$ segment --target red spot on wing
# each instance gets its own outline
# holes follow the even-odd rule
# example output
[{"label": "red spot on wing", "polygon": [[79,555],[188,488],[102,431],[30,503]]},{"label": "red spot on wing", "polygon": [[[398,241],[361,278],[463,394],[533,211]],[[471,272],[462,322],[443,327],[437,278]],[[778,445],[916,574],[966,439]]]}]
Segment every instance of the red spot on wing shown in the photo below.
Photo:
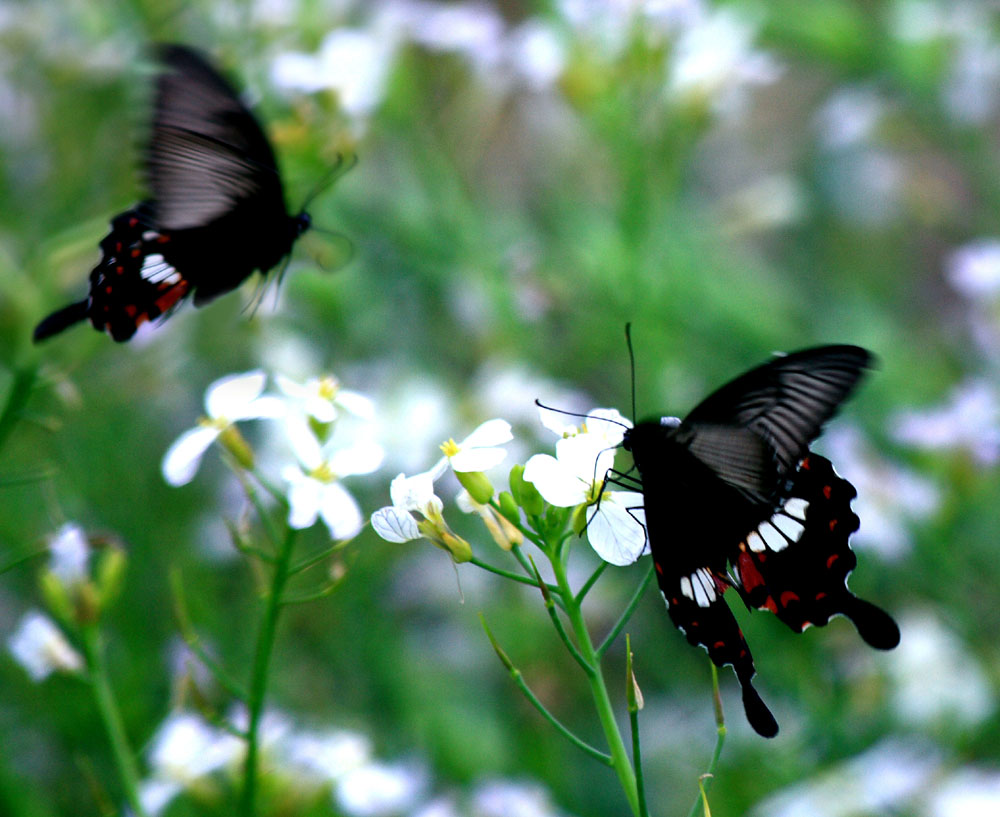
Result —
[{"label": "red spot on wing", "polygon": [[834,553],[827,559],[826,564],[827,569],[830,569],[839,557],[839,554]]},{"label": "red spot on wing", "polygon": [[742,584],[745,591],[750,592],[757,587],[764,585],[764,578],[754,563],[750,554],[746,552],[742,552],[739,556],[738,561],[738,567]]},{"label": "red spot on wing", "polygon": [[761,609],[766,609],[776,614],[778,610],[777,606],[772,596],[768,595],[766,599],[762,605],[761,604]]},{"label": "red spot on wing", "polygon": [[838,523],[838,519],[831,519],[829,523],[829,528],[831,532],[833,531]]},{"label": "red spot on wing", "polygon": [[799,601],[800,597],[792,591],[785,591],[780,595],[779,600],[781,606],[786,607],[790,603],[794,601]]},{"label": "red spot on wing", "polygon": [[825,485],[822,492],[825,498],[829,500],[832,494],[832,486],[828,485]]},{"label": "red spot on wing", "polygon": [[663,569],[659,562],[654,562],[654,565],[656,570],[658,574],[663,575]]}]

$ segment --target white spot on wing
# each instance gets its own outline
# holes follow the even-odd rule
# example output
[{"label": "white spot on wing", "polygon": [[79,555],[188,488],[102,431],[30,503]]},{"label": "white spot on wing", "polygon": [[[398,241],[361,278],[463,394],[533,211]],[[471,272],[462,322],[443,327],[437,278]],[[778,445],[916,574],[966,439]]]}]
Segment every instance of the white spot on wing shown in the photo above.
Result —
[{"label": "white spot on wing", "polygon": [[179,283],[181,277],[172,266],[167,263],[161,254],[151,254],[144,257],[141,273],[142,278],[154,284],[157,284],[165,282],[171,285]]},{"label": "white spot on wing", "polygon": [[690,599],[694,598],[691,581],[689,577],[682,577],[680,581],[680,587],[683,595]]},{"label": "white spot on wing", "polygon": [[692,577],[692,583],[696,603],[701,607],[707,607],[715,600],[716,596],[714,585],[714,581],[708,571],[703,568],[697,571]]},{"label": "white spot on wing", "polygon": [[766,550],[766,546],[757,531],[752,531],[747,537],[747,544],[751,551],[756,552],[762,552]]},{"label": "white spot on wing", "polygon": [[787,540],[770,522],[766,521],[760,524],[757,530],[763,540],[772,551],[781,551],[788,545]]},{"label": "white spot on wing", "polygon": [[797,542],[804,531],[804,525],[795,519],[780,514],[776,514],[770,521],[777,529],[783,533],[793,542]]},{"label": "white spot on wing", "polygon": [[809,505],[807,501],[798,497],[793,497],[786,502],[784,506],[784,513],[799,520],[804,521],[806,517],[806,511]]}]

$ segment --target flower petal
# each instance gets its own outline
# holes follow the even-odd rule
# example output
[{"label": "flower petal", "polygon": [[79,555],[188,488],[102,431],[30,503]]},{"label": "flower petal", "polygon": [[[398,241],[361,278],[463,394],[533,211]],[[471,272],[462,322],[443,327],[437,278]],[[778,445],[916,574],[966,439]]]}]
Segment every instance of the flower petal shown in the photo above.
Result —
[{"label": "flower petal", "polygon": [[525,480],[532,483],[547,502],[558,507],[571,507],[586,501],[586,486],[579,477],[558,460],[550,455],[540,454],[531,457],[525,465],[523,476]]},{"label": "flower petal", "polygon": [[513,439],[510,423],[501,419],[493,419],[483,423],[479,426],[458,445],[462,449],[469,448],[495,446],[505,443]]},{"label": "flower petal", "polygon": [[291,414],[284,424],[286,434],[290,444],[298,460],[304,468],[310,471],[319,467],[323,462],[323,454],[321,445],[316,437],[315,433],[304,416],[299,414]]},{"label": "flower petal", "polygon": [[232,412],[226,418],[234,422],[249,419],[280,419],[288,413],[288,406],[282,398],[272,395],[265,395],[252,400],[241,408],[235,406]]},{"label": "flower petal", "polygon": [[351,539],[359,533],[363,524],[363,520],[359,506],[351,494],[339,483],[326,484],[321,494],[320,515],[329,528],[332,539],[340,541]]},{"label": "flower petal", "polygon": [[205,404],[208,416],[214,419],[231,418],[243,410],[250,403],[260,396],[266,383],[266,374],[262,371],[257,370],[246,373],[230,375],[213,382],[206,391]]},{"label": "flower petal", "polygon": [[[302,529],[310,527],[314,524],[319,514],[322,500],[323,484],[304,475],[300,474],[290,482],[288,493],[289,513],[288,522],[289,526],[295,529]],[[286,477],[291,476],[291,472],[286,472]]]},{"label": "flower petal", "polygon": [[368,474],[379,469],[386,455],[382,446],[370,440],[363,440],[343,449],[333,452],[328,461],[331,469],[334,473],[341,477],[359,474]]},{"label": "flower petal", "polygon": [[605,446],[615,446],[621,443],[625,429],[632,427],[632,423],[616,409],[596,408],[588,412],[588,418],[586,422],[587,433],[595,435],[603,440]]},{"label": "flower petal", "polygon": [[73,523],[66,523],[60,529],[49,545],[50,559],[48,565],[49,571],[58,578],[63,585],[72,586],[83,582],[89,577],[88,566],[91,550],[83,529]]},{"label": "flower petal", "polygon": [[370,398],[357,392],[344,389],[340,389],[335,398],[335,402],[348,412],[363,420],[373,420],[375,416],[375,404]]},{"label": "flower petal", "polygon": [[603,478],[608,467],[613,464],[614,450],[608,448],[600,437],[590,434],[579,434],[579,435],[562,439],[556,442],[556,458],[566,469],[589,486],[599,479]]},{"label": "flower petal", "polygon": [[614,495],[604,494],[599,507],[590,519],[587,528],[588,539],[594,549],[604,561],[617,566],[630,565],[646,552],[647,539],[645,530],[632,514],[640,515],[637,507],[629,502],[619,502],[622,494]]},{"label": "flower petal", "polygon": [[380,537],[389,542],[402,543],[420,538],[420,533],[416,521],[412,515],[406,511],[394,506],[389,506],[380,509],[371,515],[372,528]]},{"label": "flower petal", "polygon": [[332,423],[337,419],[338,413],[333,404],[327,399],[317,394],[307,395],[303,402],[303,408],[306,413],[321,423]]},{"label": "flower petal", "polygon": [[184,432],[170,447],[165,454],[161,464],[161,472],[166,482],[175,487],[183,485],[191,481],[198,469],[202,456],[219,435],[219,429],[208,427],[198,427]]},{"label": "flower petal", "polygon": [[472,448],[461,450],[449,459],[452,469],[457,472],[474,472],[487,470],[503,461],[507,455],[506,450],[499,448]]},{"label": "flower petal", "polygon": [[424,472],[408,478],[402,473],[392,480],[390,487],[390,495],[395,507],[412,511],[420,511],[437,498],[434,494],[433,480],[430,472]]},{"label": "flower petal", "polygon": [[543,426],[561,437],[578,434],[578,426],[567,421],[567,415],[555,410],[540,406],[538,406],[539,418]]}]

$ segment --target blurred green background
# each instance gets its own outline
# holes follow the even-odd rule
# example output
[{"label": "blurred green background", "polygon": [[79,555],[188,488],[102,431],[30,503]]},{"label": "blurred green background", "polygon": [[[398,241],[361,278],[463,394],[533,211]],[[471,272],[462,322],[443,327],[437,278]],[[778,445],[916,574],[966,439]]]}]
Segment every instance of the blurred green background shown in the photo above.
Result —
[{"label": "blurred green background", "polygon": [[[349,483],[366,514],[387,503],[390,477],[429,468],[441,442],[498,415],[516,424],[510,463],[552,446],[531,405],[536,397],[567,408],[630,407],[624,322],[633,321],[639,414],[683,414],[706,392],[776,351],[840,341],[872,348],[881,363],[818,446],[859,489],[859,565],[850,586],[898,616],[904,642],[894,653],[874,655],[843,619],[796,636],[771,617],[737,612],[757,661],[759,688],[783,727],[775,741],[757,738],[745,723],[731,671],[721,673],[730,734],[710,797],[713,815],[993,815],[1000,812],[1000,547],[996,541],[1000,492],[1000,248],[1000,21],[995,3],[922,0],[499,2],[491,4],[331,0],[93,4],[81,0],[0,2],[0,397],[8,397],[17,372],[39,370],[34,389],[0,456],[0,562],[37,548],[66,519],[122,539],[130,554],[125,591],[105,623],[113,680],[133,743],[144,747],[176,702],[177,648],[167,571],[181,570],[193,621],[235,673],[250,666],[256,605],[253,576],[231,552],[223,520],[241,513],[238,486],[212,453],[191,485],[173,490],[159,476],[162,452],[201,415],[203,390],[217,377],[258,367],[301,379],[329,372],[375,400],[388,461],[380,473]],[[481,633],[479,610],[542,699],[586,738],[601,741],[583,680],[555,637],[536,595],[449,560],[426,542],[390,546],[366,530],[343,555],[348,579],[331,598],[289,610],[279,632],[271,703],[299,723],[355,729],[370,736],[379,759],[415,759],[428,770],[428,800],[493,778],[542,782],[551,812],[591,817],[627,813],[616,779],[556,736],[518,694]],[[44,314],[82,296],[108,220],[142,196],[138,168],[152,72],[147,43],[178,40],[207,50],[246,92],[276,145],[292,211],[343,152],[356,152],[359,165],[309,205],[314,224],[350,238],[354,259],[338,266],[341,238],[314,230],[299,242],[283,286],[246,315],[254,284],[199,311],[189,305],[125,346],[82,326],[33,349],[30,330]],[[0,814],[95,815],[121,795],[87,689],[62,676],[35,685],[5,651],[0,666]],[[715,742],[708,660],[671,627],[657,593],[649,591],[629,628],[647,709],[640,715],[652,814],[687,814]],[[37,599],[38,558],[0,575],[0,631],[6,636]],[[605,574],[589,611],[597,637],[616,619],[646,563]],[[443,485],[449,519],[495,564],[504,555],[449,503],[455,487]],[[623,644],[615,647],[608,680],[623,705]],[[582,540],[576,558],[583,578],[595,560]],[[200,813],[181,796],[165,814]]]}]

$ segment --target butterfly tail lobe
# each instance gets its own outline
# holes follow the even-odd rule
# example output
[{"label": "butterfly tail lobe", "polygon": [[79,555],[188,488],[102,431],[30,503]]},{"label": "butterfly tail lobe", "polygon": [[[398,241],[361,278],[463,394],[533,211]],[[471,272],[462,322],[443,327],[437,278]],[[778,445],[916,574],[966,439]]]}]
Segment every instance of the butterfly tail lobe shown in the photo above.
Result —
[{"label": "butterfly tail lobe", "polygon": [[33,334],[33,341],[38,343],[60,333],[71,326],[88,318],[89,314],[89,299],[83,299],[56,311],[44,318],[35,328]]},{"label": "butterfly tail lobe", "polygon": [[843,607],[843,613],[852,621],[863,640],[873,648],[884,650],[894,649],[899,643],[900,639],[900,632],[897,624],[891,616],[880,608],[873,604],[850,594]]},{"label": "butterfly tail lobe", "polygon": [[756,732],[763,737],[771,738],[777,735],[779,728],[777,721],[759,694],[753,686],[750,679],[740,677],[740,681],[742,689],[742,699],[747,720]]}]

